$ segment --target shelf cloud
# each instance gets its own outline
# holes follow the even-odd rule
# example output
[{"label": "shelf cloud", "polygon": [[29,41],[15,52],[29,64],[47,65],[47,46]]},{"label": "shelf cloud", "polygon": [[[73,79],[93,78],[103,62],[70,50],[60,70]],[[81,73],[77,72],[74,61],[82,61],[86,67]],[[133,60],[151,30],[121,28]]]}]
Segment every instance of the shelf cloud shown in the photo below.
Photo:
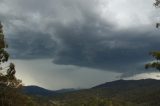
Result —
[{"label": "shelf cloud", "polygon": [[106,70],[123,73],[127,73],[133,71],[136,73],[143,72],[144,70],[144,63],[151,59],[148,54],[151,51],[160,49],[159,46],[160,45],[159,38],[159,30],[156,29],[154,25],[157,16],[156,11],[152,6],[152,1],[148,0],[89,0],[44,0],[14,0],[10,1],[6,0],[1,0],[0,7],[0,18],[5,27],[6,39],[9,44],[9,51],[14,59],[30,59],[53,58],[53,63],[61,65],[73,65],[98,69],[105,71]]}]

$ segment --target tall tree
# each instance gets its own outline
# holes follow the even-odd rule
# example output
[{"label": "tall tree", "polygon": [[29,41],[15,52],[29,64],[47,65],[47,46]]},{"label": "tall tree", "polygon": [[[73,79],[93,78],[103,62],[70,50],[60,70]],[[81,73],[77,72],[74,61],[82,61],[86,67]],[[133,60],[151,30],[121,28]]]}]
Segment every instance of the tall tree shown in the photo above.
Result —
[{"label": "tall tree", "polygon": [[[155,0],[155,3],[152,4],[157,8],[160,8],[160,0]],[[158,21],[156,24],[156,28],[159,28],[160,24]]]},{"label": "tall tree", "polygon": [[[145,65],[146,70],[147,69],[150,68],[154,68],[158,70],[159,72],[160,70],[160,51],[155,51],[148,53],[156,60],[154,60],[151,62]],[[160,0],[155,0],[155,3],[153,4],[156,8],[160,8]],[[156,28],[159,28],[160,24],[160,23],[157,22],[156,24]]]},{"label": "tall tree", "polygon": [[150,54],[152,57],[156,59],[157,60],[154,60],[151,62],[145,65],[146,70],[147,69],[150,68],[154,68],[160,71],[160,51],[152,51],[154,52],[150,52]]},{"label": "tall tree", "polygon": [[14,88],[20,87],[20,86],[22,83],[22,81],[16,78],[15,75],[16,71],[15,69],[15,65],[12,63],[10,63],[7,67],[6,65],[5,67],[1,65],[6,62],[7,62],[9,58],[9,54],[6,50],[6,49],[8,46],[5,41],[4,33],[3,32],[3,26],[0,21],[0,85],[3,85]]},{"label": "tall tree", "polygon": [[8,62],[9,57],[9,53],[6,50],[6,49],[8,46],[6,43],[3,31],[3,27],[0,21],[0,106],[39,106],[34,104],[36,104],[32,99],[32,98],[24,94],[20,91],[20,88],[22,88],[22,81],[16,78],[15,74],[16,74],[15,66],[14,63],[8,63],[10,64],[5,66]]}]

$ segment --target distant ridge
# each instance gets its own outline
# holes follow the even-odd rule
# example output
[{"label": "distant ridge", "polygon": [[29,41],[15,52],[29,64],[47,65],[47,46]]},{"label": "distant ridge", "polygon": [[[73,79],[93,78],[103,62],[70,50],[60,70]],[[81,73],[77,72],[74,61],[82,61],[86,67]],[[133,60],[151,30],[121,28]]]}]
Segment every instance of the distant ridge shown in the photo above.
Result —
[{"label": "distant ridge", "polygon": [[[106,91],[107,90],[112,91],[114,90],[118,92],[123,92],[136,89],[151,89],[153,88],[160,89],[160,80],[152,79],[143,79],[139,80],[118,80],[110,82],[107,82],[103,84],[98,85],[89,89],[85,89],[89,91],[91,90],[98,89],[96,90],[100,89],[104,91],[104,90]],[[72,88],[68,89],[53,90],[49,90],[38,86],[24,86],[22,90],[25,94],[40,96],[51,96],[60,95],[66,93],[70,93],[74,92],[75,93],[81,91],[79,92],[84,91],[86,90],[84,89],[85,90],[81,89],[76,89]]]},{"label": "distant ridge", "polygon": [[[92,104],[98,104],[96,103],[104,104],[101,106],[112,106],[110,104],[112,103],[112,105],[113,106],[160,106],[160,80],[150,79],[144,79],[140,80],[120,80],[109,82],[107,82],[103,84],[98,85],[89,89],[73,90],[75,89],[64,89],[56,91],[54,91],[46,90],[46,89],[35,86],[28,87],[24,88],[28,91],[28,94],[32,94],[33,96],[31,97],[39,98],[35,100],[41,100],[37,102],[39,103],[43,100],[48,102],[49,104],[51,100],[51,102],[57,104],[58,102],[58,105],[54,105],[56,106],[59,106],[59,102],[60,103],[64,104],[67,104],[63,106],[80,106],[85,103],[85,106],[98,106]],[[36,96],[39,95],[41,96]]]},{"label": "distant ridge", "polygon": [[22,90],[23,92],[23,93],[31,95],[42,96],[54,96],[62,93],[66,93],[76,91],[79,89],[70,88],[66,89],[54,90],[50,90],[37,86],[31,85],[33,86],[24,86]]},{"label": "distant ridge", "polygon": [[33,95],[46,96],[56,95],[57,93],[54,91],[43,88],[38,86],[32,86],[34,85],[30,86],[24,86],[22,90],[25,94]]},{"label": "distant ridge", "polygon": [[124,87],[128,87],[133,88],[131,87],[135,88],[133,87],[139,87],[150,86],[148,85],[152,86],[155,85],[156,86],[160,85],[160,80],[152,79],[148,79],[134,80],[124,80],[120,79],[122,80],[111,81],[113,82],[107,82],[103,84],[98,85],[94,87],[92,87],[92,89],[99,88],[115,88],[116,86],[117,90],[120,86],[120,88]]}]

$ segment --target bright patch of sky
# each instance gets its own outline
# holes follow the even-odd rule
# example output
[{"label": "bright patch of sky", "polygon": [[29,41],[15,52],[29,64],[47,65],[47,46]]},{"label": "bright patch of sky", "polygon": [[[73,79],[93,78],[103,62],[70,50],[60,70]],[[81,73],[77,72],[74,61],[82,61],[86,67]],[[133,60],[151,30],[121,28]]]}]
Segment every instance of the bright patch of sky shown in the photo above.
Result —
[{"label": "bright patch of sky", "polygon": [[11,60],[16,64],[17,76],[18,78],[22,79],[24,84],[27,85],[39,85],[39,86],[54,90],[64,88],[87,88],[95,86],[99,84],[104,83],[107,81],[112,81],[118,79],[121,74],[119,73],[112,72],[106,71],[101,71],[99,70],[82,67],[80,67],[69,65],[59,65],[53,64],[51,59],[39,59],[37,60]]}]

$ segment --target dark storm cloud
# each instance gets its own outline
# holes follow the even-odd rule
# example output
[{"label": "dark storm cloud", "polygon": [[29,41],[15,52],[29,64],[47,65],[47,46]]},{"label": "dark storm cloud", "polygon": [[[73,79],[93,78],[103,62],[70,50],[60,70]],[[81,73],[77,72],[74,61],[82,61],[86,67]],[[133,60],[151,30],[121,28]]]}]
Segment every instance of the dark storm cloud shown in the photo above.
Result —
[{"label": "dark storm cloud", "polygon": [[106,17],[108,20],[101,16],[101,12],[99,10],[98,2],[93,0],[60,0],[22,0],[16,0],[10,1],[4,0],[0,5],[4,7],[4,10],[0,10],[0,17],[2,21],[6,25],[5,28],[9,44],[11,49],[9,49],[14,58],[28,59],[35,58],[49,58],[53,57],[54,63],[59,64],[83,66],[92,68],[96,68],[104,70],[108,70],[118,72],[139,71],[144,69],[143,64],[150,59],[147,52],[154,50],[158,50],[159,48],[158,33],[152,30],[148,30],[147,27],[142,28],[145,30],[137,30],[138,28],[129,29],[121,30],[116,29],[117,24],[110,21],[108,21],[112,18],[110,13]]},{"label": "dark storm cloud", "polygon": [[53,57],[54,52],[56,48],[56,42],[51,38],[52,37],[44,33],[32,32],[18,32],[20,33],[16,33],[22,37],[15,38],[9,39],[7,39],[7,40],[9,47],[8,51],[12,54],[11,58],[28,59],[33,59],[42,58],[46,58]]},{"label": "dark storm cloud", "polygon": [[[151,32],[145,31],[147,32],[125,31],[127,32],[120,31],[114,32],[109,29],[104,29],[103,30],[104,26],[98,26],[98,27],[92,23],[87,23],[83,26],[77,26],[66,28],[65,29],[61,28],[59,28],[64,30],[57,32],[63,44],[63,48],[59,50],[55,56],[54,61],[54,63],[60,64],[64,64],[69,65],[69,64],[88,67],[101,69],[106,70],[110,70],[118,72],[126,72],[131,71],[136,74],[136,71],[144,71],[144,66],[145,62],[152,58],[148,56],[149,52],[155,50],[159,50],[159,40],[158,34],[155,34]],[[75,27],[79,27],[81,28],[77,31],[76,31]]]},{"label": "dark storm cloud", "polygon": [[[57,36],[62,36],[60,35],[56,35],[58,30],[63,32],[63,29],[59,29],[59,28],[64,27],[68,27],[72,25],[73,24],[82,24],[95,18],[97,18],[96,20],[98,20],[98,16],[97,10],[95,5],[96,1],[92,1],[91,3],[91,0],[86,1],[80,0],[75,1],[73,0],[66,1],[52,0],[46,0],[45,2],[41,0],[37,2],[37,0],[26,0],[28,1],[17,0],[9,1],[5,0],[0,3],[1,6],[0,17],[5,26],[7,40],[9,43],[10,47],[10,51],[14,58],[37,58],[48,57],[53,56],[55,51],[57,51],[57,49],[61,48],[61,42],[59,43],[60,38],[57,41]],[[87,21],[86,19],[87,16]]]}]

